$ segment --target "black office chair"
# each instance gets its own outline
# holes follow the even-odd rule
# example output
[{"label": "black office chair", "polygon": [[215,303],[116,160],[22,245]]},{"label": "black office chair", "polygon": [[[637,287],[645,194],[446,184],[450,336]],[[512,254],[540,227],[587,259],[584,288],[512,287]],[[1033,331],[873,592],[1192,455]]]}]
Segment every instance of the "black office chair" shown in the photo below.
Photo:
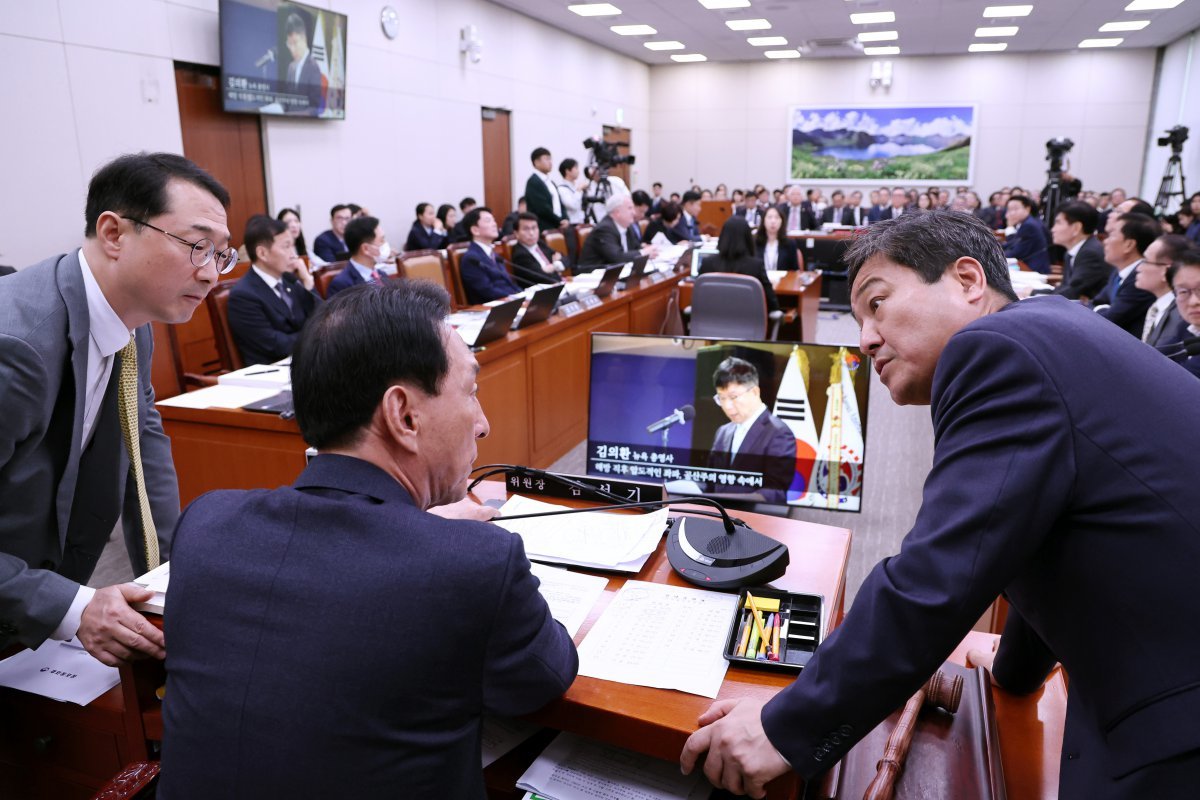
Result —
[{"label": "black office chair", "polygon": [[768,313],[765,296],[761,283],[756,277],[732,273],[707,273],[696,277],[692,297],[690,335],[716,339],[776,339],[782,312]]}]

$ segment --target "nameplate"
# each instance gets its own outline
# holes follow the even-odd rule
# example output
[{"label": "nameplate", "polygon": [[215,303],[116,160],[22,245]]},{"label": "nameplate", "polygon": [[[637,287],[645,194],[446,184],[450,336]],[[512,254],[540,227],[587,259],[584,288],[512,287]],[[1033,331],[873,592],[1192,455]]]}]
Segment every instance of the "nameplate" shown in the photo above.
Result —
[{"label": "nameplate", "polygon": [[668,276],[666,274],[659,272],[655,272],[650,275],[650,281],[652,285],[658,284],[664,280],[666,280]]},{"label": "nameplate", "polygon": [[626,502],[650,502],[664,499],[664,490],[661,484],[571,475],[561,476],[582,486],[573,486],[546,476],[526,474],[522,471],[508,470],[506,474],[506,487],[509,492],[561,498],[595,501],[610,504],[618,502],[600,492],[616,495]]},{"label": "nameplate", "polygon": [[583,309],[590,309],[601,305],[603,302],[602,298],[592,294],[590,295],[586,295],[580,298],[578,302],[582,304]]},{"label": "nameplate", "polygon": [[558,313],[563,316],[568,318],[578,314],[585,310],[579,301],[572,301],[572,302],[564,304],[559,307]]}]

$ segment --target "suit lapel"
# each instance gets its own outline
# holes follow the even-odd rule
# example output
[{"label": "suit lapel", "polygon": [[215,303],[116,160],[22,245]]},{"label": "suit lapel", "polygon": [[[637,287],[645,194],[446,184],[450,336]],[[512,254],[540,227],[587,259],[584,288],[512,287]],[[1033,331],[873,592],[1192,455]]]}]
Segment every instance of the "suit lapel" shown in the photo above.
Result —
[{"label": "suit lapel", "polygon": [[748,453],[758,454],[763,450],[761,443],[765,434],[765,426],[768,426],[765,408],[748,431],[739,448],[738,453],[732,461],[736,462],[743,461],[742,456]]},{"label": "suit lapel", "polygon": [[58,487],[56,507],[60,547],[64,544],[68,530],[70,513],[76,487],[83,426],[90,320],[79,258],[76,250],[57,264],[56,275],[60,295],[67,310],[69,350],[66,356],[70,361],[70,373],[73,386],[62,386],[59,392],[70,391],[74,396],[74,402],[67,463]]}]

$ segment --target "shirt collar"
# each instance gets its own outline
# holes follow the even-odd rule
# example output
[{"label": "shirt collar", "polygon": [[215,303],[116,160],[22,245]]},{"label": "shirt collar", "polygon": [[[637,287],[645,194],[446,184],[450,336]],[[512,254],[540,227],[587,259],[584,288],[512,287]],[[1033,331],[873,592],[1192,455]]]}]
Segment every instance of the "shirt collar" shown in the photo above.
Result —
[{"label": "shirt collar", "polygon": [[350,263],[359,273],[365,280],[372,280],[372,274],[375,270],[375,267],[368,267],[352,259],[351,258]]},{"label": "shirt collar", "polygon": [[277,291],[277,285],[281,280],[259,268],[256,264],[252,264],[251,268],[264,282],[272,291]]},{"label": "shirt collar", "polygon": [[1067,254],[1073,259],[1077,256],[1082,247],[1092,237],[1088,236],[1082,239],[1068,250],[1067,249]]},{"label": "shirt collar", "polygon": [[749,417],[741,423],[738,423],[738,429],[744,434],[748,433],[749,429],[751,428],[766,409],[765,403],[760,405],[759,409],[753,416]]},{"label": "shirt collar", "polygon": [[78,253],[84,283],[89,315],[89,335],[103,358],[111,357],[128,345],[132,334],[112,308],[95,279],[91,268],[81,248]]},{"label": "shirt collar", "polygon": [[493,245],[473,240],[475,244],[481,248],[491,257],[493,250]]},{"label": "shirt collar", "polygon": [[1118,274],[1121,281],[1124,281],[1137,267],[1144,259],[1139,259],[1119,270]]},{"label": "shirt collar", "polygon": [[1187,330],[1193,335],[1200,335],[1200,326],[1194,325],[1189,324]]},{"label": "shirt collar", "polygon": [[1173,303],[1175,299],[1173,291],[1169,291],[1157,299],[1151,308],[1157,308],[1161,314],[1163,312]]}]

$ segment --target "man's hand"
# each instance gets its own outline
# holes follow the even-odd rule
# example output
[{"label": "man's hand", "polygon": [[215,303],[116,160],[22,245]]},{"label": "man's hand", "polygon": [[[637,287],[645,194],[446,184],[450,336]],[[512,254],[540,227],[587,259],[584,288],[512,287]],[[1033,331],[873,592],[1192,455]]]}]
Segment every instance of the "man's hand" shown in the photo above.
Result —
[{"label": "man's hand", "polygon": [[288,269],[292,271],[297,277],[306,290],[312,291],[315,283],[314,279],[303,259],[298,256],[295,256],[289,260]]},{"label": "man's hand", "polygon": [[469,497],[465,498],[455,503],[429,508],[430,513],[449,519],[462,519],[482,521],[486,522],[499,515],[499,509],[477,503]]},{"label": "man's hand", "polygon": [[562,219],[559,224],[559,228],[564,230],[569,227],[570,223],[568,219]]},{"label": "man's hand", "polygon": [[689,737],[679,758],[683,774],[690,774],[701,756],[707,751],[703,769],[705,775],[714,786],[755,798],[764,798],[766,783],[789,770],[788,765],[768,739],[761,723],[761,711],[765,703],[751,700],[722,700],[713,703],[698,721],[702,727]]},{"label": "man's hand", "polygon": [[165,656],[165,644],[162,632],[131,606],[132,603],[148,601],[153,595],[152,591],[131,583],[125,583],[99,589],[83,611],[77,637],[89,653],[108,666],[118,667],[135,659],[148,656],[162,660]]},{"label": "man's hand", "polygon": [[657,245],[649,244],[643,244],[640,248],[641,253],[652,259],[657,257],[659,253],[659,249]]}]

